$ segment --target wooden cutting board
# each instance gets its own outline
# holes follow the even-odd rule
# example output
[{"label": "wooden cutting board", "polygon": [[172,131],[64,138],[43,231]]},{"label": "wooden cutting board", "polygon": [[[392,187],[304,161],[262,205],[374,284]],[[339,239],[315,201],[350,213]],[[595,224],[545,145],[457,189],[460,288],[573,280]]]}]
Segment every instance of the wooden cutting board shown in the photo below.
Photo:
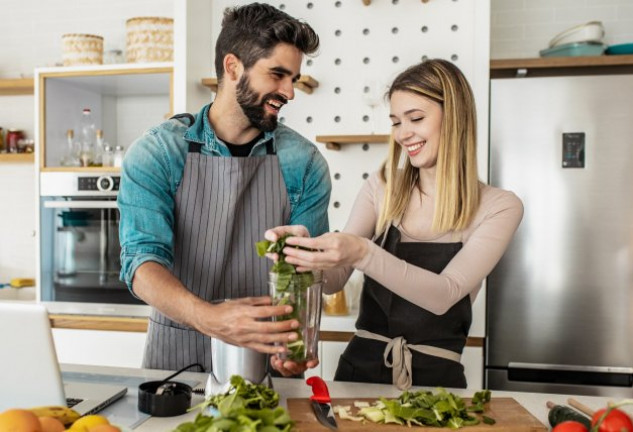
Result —
[{"label": "wooden cutting board", "polygon": [[[459,430],[466,432],[547,432],[548,428],[531,414],[513,398],[493,398],[487,405],[484,414],[496,420],[496,425],[487,425],[482,422],[478,425],[465,427]],[[329,430],[318,422],[314,414],[309,399],[290,399],[286,400],[291,418],[296,422],[296,432],[323,432]],[[377,424],[369,422],[358,422],[340,419],[336,414],[337,423],[339,431],[390,432],[414,432],[418,429],[422,430],[435,431],[452,430],[448,428],[412,427],[390,424]],[[353,406],[354,401],[361,401],[374,402],[376,398],[360,398],[356,399],[332,399],[332,405]],[[469,406],[471,398],[463,398]]]}]

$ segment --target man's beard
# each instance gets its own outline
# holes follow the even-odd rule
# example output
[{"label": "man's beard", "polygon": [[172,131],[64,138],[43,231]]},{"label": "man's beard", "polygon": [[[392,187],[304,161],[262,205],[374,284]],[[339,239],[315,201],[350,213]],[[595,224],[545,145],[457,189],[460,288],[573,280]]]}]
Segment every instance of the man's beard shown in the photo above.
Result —
[{"label": "man's beard", "polygon": [[269,132],[274,130],[277,126],[277,116],[268,114],[265,109],[265,105],[269,99],[276,99],[286,103],[286,98],[278,94],[271,93],[267,94],[261,98],[261,102],[258,103],[259,97],[258,93],[253,90],[250,86],[250,81],[246,73],[240,79],[237,85],[236,99],[246,117],[247,117],[251,125],[264,132]]}]

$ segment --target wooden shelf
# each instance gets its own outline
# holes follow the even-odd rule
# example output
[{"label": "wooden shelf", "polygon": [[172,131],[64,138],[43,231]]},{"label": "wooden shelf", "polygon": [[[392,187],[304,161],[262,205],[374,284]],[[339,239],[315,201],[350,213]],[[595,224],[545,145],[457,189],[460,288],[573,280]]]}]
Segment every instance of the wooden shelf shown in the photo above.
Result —
[{"label": "wooden shelf", "polygon": [[34,78],[17,78],[15,79],[0,79],[0,96],[19,95],[34,95]]},{"label": "wooden shelf", "polygon": [[[294,87],[308,94],[312,94],[312,93],[319,85],[318,81],[312,77],[308,75],[301,75],[299,79],[294,83]],[[206,87],[208,87],[211,91],[216,92],[218,84],[217,83],[217,78],[212,77],[210,78],[204,78],[201,80],[201,84]]]},{"label": "wooden shelf", "polygon": [[104,330],[113,331],[136,332],[146,332],[148,325],[148,318],[118,317],[99,316],[77,315],[60,315],[50,315],[51,327],[56,328],[90,330]]},{"label": "wooden shelf", "polygon": [[316,136],[316,141],[325,144],[327,149],[332,150],[340,150],[342,144],[376,143],[388,143],[391,135],[379,135],[373,134],[371,135],[322,135]]},{"label": "wooden shelf", "polygon": [[0,156],[0,163],[34,163],[34,153],[2,153]]},{"label": "wooden shelf", "polygon": [[602,56],[568,57],[528,58],[510,59],[499,59],[490,61],[490,78],[504,78],[575,75],[633,74],[633,55],[600,55]]}]

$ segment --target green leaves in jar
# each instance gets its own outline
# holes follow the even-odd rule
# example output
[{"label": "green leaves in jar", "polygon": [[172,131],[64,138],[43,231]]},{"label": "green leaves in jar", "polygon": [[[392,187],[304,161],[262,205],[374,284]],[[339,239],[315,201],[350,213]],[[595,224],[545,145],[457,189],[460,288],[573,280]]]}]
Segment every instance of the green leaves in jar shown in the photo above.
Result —
[{"label": "green leaves in jar", "polygon": [[301,331],[307,326],[305,322],[306,294],[309,287],[313,285],[315,280],[312,272],[297,272],[295,266],[285,261],[285,255],[283,251],[285,247],[295,247],[285,244],[290,235],[285,235],[274,242],[266,240],[255,243],[258,255],[262,257],[269,253],[277,253],[278,259],[272,266],[269,277],[269,282],[271,286],[271,293],[274,305],[289,305],[293,308],[291,313],[277,317],[278,321],[296,319],[300,324],[297,333],[297,340],[287,344],[288,352],[280,357],[298,362],[307,361],[306,345]]}]

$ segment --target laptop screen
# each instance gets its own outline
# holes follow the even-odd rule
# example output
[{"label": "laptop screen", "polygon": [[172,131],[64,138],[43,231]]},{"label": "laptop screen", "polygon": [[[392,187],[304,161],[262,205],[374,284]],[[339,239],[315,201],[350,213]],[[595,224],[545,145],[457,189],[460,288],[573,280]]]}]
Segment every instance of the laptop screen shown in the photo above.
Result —
[{"label": "laptop screen", "polygon": [[0,357],[0,373],[2,377],[3,390],[0,394],[0,409],[20,407],[31,407],[45,405],[66,405],[64,390],[47,312],[44,306],[39,304],[26,304],[1,302],[0,307],[0,345],[4,354]]},{"label": "laptop screen", "polygon": [[99,384],[90,384],[73,382],[67,383],[65,389],[57,357],[47,309],[43,305],[32,303],[16,303],[0,302],[0,346],[2,350],[0,357],[0,381],[4,385],[0,395],[0,411],[11,408],[27,408],[48,405],[66,405],[68,398],[81,400],[73,408],[81,414],[96,412],[125,395],[128,387]]}]

